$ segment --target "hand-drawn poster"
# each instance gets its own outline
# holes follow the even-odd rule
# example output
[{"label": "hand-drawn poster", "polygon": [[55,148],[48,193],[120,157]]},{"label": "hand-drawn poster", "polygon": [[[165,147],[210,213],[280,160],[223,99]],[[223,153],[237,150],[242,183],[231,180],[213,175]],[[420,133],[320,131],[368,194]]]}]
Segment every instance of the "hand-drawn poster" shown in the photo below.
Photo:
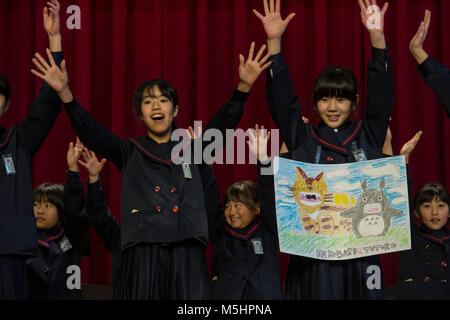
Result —
[{"label": "hand-drawn poster", "polygon": [[327,165],[304,163],[276,157],[274,163],[274,182],[280,251],[286,253],[324,260],[344,260],[411,249],[409,204],[405,161],[403,156],[368,161],[332,165]]}]

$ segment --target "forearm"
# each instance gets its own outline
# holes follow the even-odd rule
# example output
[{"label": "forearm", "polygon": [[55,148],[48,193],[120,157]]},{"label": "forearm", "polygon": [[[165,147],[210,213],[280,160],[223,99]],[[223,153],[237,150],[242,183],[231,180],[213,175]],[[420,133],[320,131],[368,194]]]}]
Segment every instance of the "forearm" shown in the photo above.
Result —
[{"label": "forearm", "polygon": [[394,81],[391,67],[391,63],[387,49],[382,50],[377,48],[372,48],[372,58],[368,65],[367,82],[367,101],[364,110],[363,120],[365,127],[369,134],[369,138],[377,148],[382,149],[384,144],[390,117],[394,103]]},{"label": "forearm", "polygon": [[386,49],[387,47],[384,33],[380,31],[376,31],[370,33],[371,46],[378,49]]},{"label": "forearm", "polygon": [[281,53],[281,38],[276,38],[272,39],[267,39],[267,45],[268,51],[271,55],[275,55]]},{"label": "forearm", "polygon": [[[222,137],[224,137],[223,145],[225,148],[226,142],[226,133],[227,129],[236,129],[239,123],[242,118],[245,104],[248,98],[248,93],[242,91],[238,88],[233,92],[232,96],[221,108],[207,124],[205,128],[205,132],[210,129],[215,129],[220,131]],[[207,146],[206,141],[203,146],[203,149]]]},{"label": "forearm", "polygon": [[99,123],[85,110],[80,106],[77,100],[74,98],[68,103],[64,103],[64,107],[69,117],[72,126],[76,134],[87,148],[101,155],[105,158],[111,161],[120,169],[123,167],[122,140],[108,129]]},{"label": "forearm", "polygon": [[301,115],[302,112],[301,105],[295,93],[290,75],[287,67],[283,59],[281,54],[270,57],[273,64],[269,67],[266,78],[266,98],[270,113],[275,124],[280,130],[281,135],[289,150],[294,150],[298,143],[297,138],[299,132],[304,129],[304,124]]},{"label": "forearm", "polygon": [[445,66],[435,61],[431,57],[427,57],[422,64],[418,65],[418,69],[427,85],[433,90],[439,99],[445,107],[447,114],[448,118],[450,118],[450,70]]},{"label": "forearm", "polygon": [[117,221],[111,214],[108,208],[105,194],[101,188],[100,182],[98,179],[96,182],[88,184],[88,190],[86,202],[87,215],[93,227],[103,242],[110,252],[115,248],[120,247],[120,227]]},{"label": "forearm", "polygon": [[53,36],[49,35],[49,48],[51,52],[58,52],[62,51],[62,42],[61,35],[60,34]]},{"label": "forearm", "polygon": [[425,50],[421,49],[412,49],[410,50],[418,65],[421,65],[429,56]]}]

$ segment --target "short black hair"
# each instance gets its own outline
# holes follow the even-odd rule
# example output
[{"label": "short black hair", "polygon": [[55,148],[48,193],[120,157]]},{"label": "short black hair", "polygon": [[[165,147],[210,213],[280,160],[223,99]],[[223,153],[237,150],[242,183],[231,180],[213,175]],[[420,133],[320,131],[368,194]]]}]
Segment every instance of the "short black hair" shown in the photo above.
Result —
[{"label": "short black hair", "polygon": [[5,103],[6,103],[10,100],[11,94],[11,90],[8,82],[6,78],[3,74],[0,73],[0,94],[4,95],[5,97]]},{"label": "short black hair", "polygon": [[358,84],[357,79],[350,69],[339,66],[330,66],[321,72],[317,78],[315,83],[313,95],[313,105],[315,109],[318,101],[325,97],[345,98],[351,101],[352,105],[356,107],[358,100],[357,90]]},{"label": "short black hair", "polygon": [[155,86],[158,87],[162,95],[171,101],[174,107],[178,106],[178,95],[175,89],[171,84],[166,81],[162,79],[155,79],[151,80],[145,81],[138,87],[133,96],[133,107],[136,114],[139,118],[142,115],[141,108],[142,101],[145,93],[150,92]]},{"label": "short black hair", "polygon": [[225,205],[231,201],[234,202],[241,202],[245,204],[250,210],[256,211],[259,203],[258,192],[258,188],[256,183],[252,181],[246,180],[247,181],[242,181],[235,183],[229,187],[225,195],[224,200]]},{"label": "short black hair", "polygon": [[45,183],[38,186],[33,192],[33,201],[39,203],[49,202],[55,206],[58,212],[59,224],[63,228],[66,224],[65,212],[64,197],[64,186],[60,184],[52,183]]},{"label": "short black hair", "polygon": [[414,208],[417,213],[420,213],[419,209],[422,204],[426,202],[431,202],[435,199],[439,199],[441,201],[445,202],[450,208],[450,199],[449,195],[447,191],[443,185],[438,183],[430,183],[421,187],[416,193],[414,200]]}]

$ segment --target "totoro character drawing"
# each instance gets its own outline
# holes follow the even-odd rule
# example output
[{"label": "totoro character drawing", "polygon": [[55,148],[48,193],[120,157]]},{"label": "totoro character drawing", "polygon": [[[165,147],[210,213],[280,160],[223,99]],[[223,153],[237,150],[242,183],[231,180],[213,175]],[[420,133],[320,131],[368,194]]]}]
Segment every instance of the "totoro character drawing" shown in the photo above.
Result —
[{"label": "totoro character drawing", "polygon": [[354,207],[341,212],[340,216],[352,219],[352,230],[356,237],[373,237],[386,235],[390,228],[391,224],[391,218],[402,215],[402,211],[390,207],[388,198],[383,191],[385,184],[384,178],[380,183],[380,189],[367,189],[367,183],[365,179],[361,185],[363,190]]}]

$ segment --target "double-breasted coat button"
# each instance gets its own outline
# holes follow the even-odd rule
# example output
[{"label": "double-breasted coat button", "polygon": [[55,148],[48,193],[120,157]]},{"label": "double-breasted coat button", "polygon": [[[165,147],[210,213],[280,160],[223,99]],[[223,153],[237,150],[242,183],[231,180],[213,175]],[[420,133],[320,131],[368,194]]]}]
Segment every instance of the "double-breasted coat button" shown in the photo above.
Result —
[{"label": "double-breasted coat button", "polygon": [[154,189],[155,192],[158,192],[162,189],[158,186],[155,186]]},{"label": "double-breasted coat button", "polygon": [[426,250],[428,250],[430,247],[429,243],[428,245],[427,243],[424,248]]},{"label": "double-breasted coat button", "polygon": [[442,261],[441,264],[442,267],[447,267],[447,262],[446,261]]},{"label": "double-breasted coat button", "polygon": [[158,212],[162,212],[160,211],[162,210],[160,206],[158,206],[154,209]]},{"label": "double-breasted coat button", "polygon": [[174,187],[173,186],[170,190],[171,193],[176,193],[177,189]]},{"label": "double-breasted coat button", "polygon": [[430,280],[431,279],[427,276],[425,277],[424,278],[424,282],[429,282]]},{"label": "double-breasted coat button", "polygon": [[332,156],[328,156],[327,158],[327,162],[332,162],[334,160]]},{"label": "double-breasted coat button", "polygon": [[175,213],[178,213],[179,212],[179,208],[180,207],[177,206],[173,207],[172,211]]},{"label": "double-breasted coat button", "polygon": [[447,280],[445,279],[443,279],[439,281],[443,284],[446,284],[447,282]]},{"label": "double-breasted coat button", "polygon": [[44,273],[47,274],[48,273],[50,269],[47,267],[44,269]]}]

